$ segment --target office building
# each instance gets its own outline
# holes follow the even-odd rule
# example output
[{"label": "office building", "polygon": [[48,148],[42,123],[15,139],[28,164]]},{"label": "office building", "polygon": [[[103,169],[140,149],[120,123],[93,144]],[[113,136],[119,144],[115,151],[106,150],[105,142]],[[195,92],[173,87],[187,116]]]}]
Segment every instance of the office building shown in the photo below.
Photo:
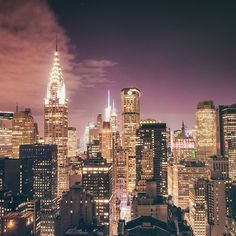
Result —
[{"label": "office building", "polygon": [[71,158],[76,156],[77,154],[77,132],[75,127],[68,127],[68,158]]},{"label": "office building", "polygon": [[99,138],[100,144],[100,150],[102,155],[107,161],[107,163],[113,163],[113,157],[112,153],[113,145],[113,140],[112,142],[113,137],[111,123],[109,122],[104,121],[103,124]]},{"label": "office building", "polygon": [[108,225],[111,214],[112,192],[112,164],[108,164],[105,159],[99,156],[95,159],[86,159],[82,168],[82,184],[83,188],[92,194],[94,198],[96,205],[96,215],[99,222],[103,224]]},{"label": "office building", "polygon": [[208,229],[207,220],[207,200],[206,202],[207,196],[207,181],[204,179],[199,179],[195,181],[194,182],[193,188],[190,189],[189,194],[189,223],[193,231],[194,235],[203,236],[207,236],[207,227]]},{"label": "office building", "polygon": [[78,183],[72,186],[68,192],[63,194],[60,204],[60,213],[57,219],[57,229],[56,236],[64,236],[65,232],[72,226],[85,231],[92,227],[96,222],[96,207],[95,203],[94,198],[88,191],[85,191]]},{"label": "office building", "polygon": [[217,154],[216,141],[216,112],[215,107],[213,103],[213,101],[203,101],[198,103],[196,115],[197,135],[197,140],[196,144],[197,152],[197,159],[204,162],[207,162],[209,157]]},{"label": "office building", "polygon": [[11,156],[12,154],[12,132],[13,114],[15,113],[11,112],[8,112],[0,111],[0,157],[5,156]]},{"label": "office building", "polygon": [[12,157],[15,158],[19,158],[19,149],[20,145],[28,144],[32,144],[35,143],[35,130],[34,121],[30,108],[29,110],[28,108],[23,111],[16,111],[13,116],[12,138]]},{"label": "office building", "polygon": [[195,142],[192,136],[188,133],[186,131],[184,123],[182,123],[182,127],[181,130],[178,130],[174,131],[173,140],[173,144],[172,149],[173,151],[174,163],[178,163],[179,161],[191,159],[195,158],[196,154],[195,146]]},{"label": "office building", "polygon": [[232,180],[236,180],[236,104],[232,104],[234,105],[224,106],[219,106],[217,116],[218,114],[218,135],[219,133],[218,141],[219,145],[218,146],[220,149],[220,154],[223,156],[228,158],[229,166],[229,176]]},{"label": "office building", "polygon": [[96,158],[98,154],[99,152],[100,154],[100,144],[99,140],[93,140],[91,143],[87,144],[87,158]]},{"label": "office building", "polygon": [[44,107],[44,138],[46,144],[54,144],[58,146],[57,164],[58,166],[57,170],[58,172],[58,196],[61,196],[63,192],[68,190],[69,188],[68,164],[67,155],[68,150],[67,146],[68,138],[68,102],[66,98],[65,87],[62,71],[59,60],[59,54],[56,46],[56,50],[54,54],[53,64],[51,72],[49,78],[47,90],[47,96],[45,100]]},{"label": "office building", "polygon": [[5,157],[1,157],[3,158],[0,158],[0,190],[7,189],[13,192],[13,194],[19,194],[20,192],[20,163],[19,159],[14,159]]},{"label": "office building", "polygon": [[229,177],[229,163],[228,158],[220,156],[221,155],[215,155],[217,156],[212,156],[208,158],[208,162],[211,173],[211,177],[215,179],[228,179]]},{"label": "office building", "polygon": [[140,121],[140,126],[137,131],[136,159],[136,163],[137,189],[141,191],[145,191],[146,183],[147,180],[154,179],[157,184],[157,195],[161,195],[166,196],[168,191],[167,182],[167,138],[166,132],[167,128],[165,123],[158,123],[154,120],[148,119]]},{"label": "office building", "polygon": [[140,92],[141,91],[136,88],[125,88],[121,90],[121,101],[122,123],[122,145],[126,152],[127,150],[128,160],[127,164],[128,166],[128,190],[130,194],[135,188],[136,182],[136,130],[138,129],[140,121]]},{"label": "office building", "polygon": [[208,210],[208,224],[209,222],[210,235],[218,236],[222,236],[225,230],[225,228],[227,217],[227,212],[229,212],[229,197],[228,199],[231,184],[230,180],[217,179],[213,179],[211,178],[208,183],[208,194],[207,198]]},{"label": "office building", "polygon": [[21,177],[21,192],[25,195],[30,199],[39,199],[40,201],[41,230],[41,236],[54,236],[55,232],[55,218],[58,208],[58,204],[57,189],[58,185],[57,170],[57,145],[49,145],[47,144],[43,145],[37,144],[39,145],[24,145],[20,146],[20,155]]},{"label": "office building", "polygon": [[181,209],[185,209],[190,206],[189,205],[189,190],[193,187],[194,181],[200,178],[208,179],[210,176],[210,172],[208,166],[204,165],[206,164],[202,162],[196,161],[189,161],[173,165],[173,191],[172,189],[173,197],[173,201],[174,205],[183,208]]}]

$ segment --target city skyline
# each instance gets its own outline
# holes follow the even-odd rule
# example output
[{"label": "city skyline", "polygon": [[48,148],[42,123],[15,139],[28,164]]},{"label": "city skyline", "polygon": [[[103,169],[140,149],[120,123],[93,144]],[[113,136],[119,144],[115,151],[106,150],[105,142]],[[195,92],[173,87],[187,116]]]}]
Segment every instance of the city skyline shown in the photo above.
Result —
[{"label": "city skyline", "polygon": [[[183,119],[190,129],[195,125],[195,111],[198,101],[205,100],[213,100],[216,105],[234,103],[234,89],[236,72],[234,67],[235,33],[233,22],[234,17],[231,4],[216,4],[209,10],[209,4],[190,5],[192,3],[175,5],[152,2],[148,5],[141,1],[137,3],[135,11],[129,1],[127,4],[102,1],[98,3],[91,1],[70,2],[60,1],[36,1],[33,5],[30,1],[24,0],[26,4],[18,5],[15,0],[10,3],[0,2],[2,6],[0,16],[3,23],[0,27],[1,41],[1,52],[0,65],[3,69],[0,78],[2,82],[2,100],[0,104],[2,110],[14,110],[17,102],[20,108],[31,107],[34,116],[39,125],[42,137],[42,125],[43,110],[42,101],[46,93],[46,86],[55,44],[55,35],[57,31],[64,76],[69,98],[70,125],[77,127],[81,136],[88,121],[93,121],[97,114],[104,110],[106,103],[106,93],[109,88],[116,102],[116,107],[120,112],[120,90],[124,87],[137,87],[142,91],[141,108],[141,118],[153,118],[167,123],[170,128],[177,129],[181,124]],[[14,87],[14,96],[9,97],[9,93]],[[143,16],[141,21],[139,14]],[[98,19],[95,24],[94,18]]]},{"label": "city skyline", "polygon": [[158,235],[165,236],[236,236],[236,110],[235,89],[236,83],[235,50],[236,28],[234,24],[236,5],[226,2],[210,4],[197,1],[176,2],[156,0],[117,1],[113,0],[34,0],[8,1],[0,0],[0,74],[1,88],[0,111],[0,236],[62,236],[69,235],[136,236]]}]

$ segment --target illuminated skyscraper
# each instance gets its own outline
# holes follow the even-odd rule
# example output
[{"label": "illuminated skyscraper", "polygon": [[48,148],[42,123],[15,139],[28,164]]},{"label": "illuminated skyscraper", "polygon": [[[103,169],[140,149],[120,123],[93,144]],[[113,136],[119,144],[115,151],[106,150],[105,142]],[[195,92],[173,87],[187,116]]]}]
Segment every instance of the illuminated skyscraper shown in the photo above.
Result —
[{"label": "illuminated skyscraper", "polygon": [[57,145],[37,145],[21,145],[20,150],[20,156],[21,178],[20,184],[21,192],[30,199],[39,199],[40,201],[41,230],[40,236],[55,236],[55,219],[58,208],[57,185]]},{"label": "illuminated skyscraper", "polygon": [[35,135],[34,130],[35,132],[34,120],[30,109],[25,109],[25,111],[16,111],[13,116],[13,120],[12,137],[12,157],[15,158],[19,158],[19,149],[20,145],[27,144],[31,144],[35,143]]},{"label": "illuminated skyscraper", "polygon": [[113,163],[112,148],[112,132],[111,123],[109,122],[104,121],[103,124],[103,126],[100,135],[100,148],[102,155],[107,161],[107,163]]},{"label": "illuminated skyscraper", "polygon": [[216,112],[215,107],[213,103],[213,101],[204,101],[198,103],[196,115],[197,129],[197,141],[196,145],[197,151],[197,159],[206,162],[210,156],[216,155],[217,152],[216,147]]},{"label": "illuminated skyscraper", "polygon": [[68,164],[67,155],[68,127],[68,102],[66,98],[65,91],[65,86],[63,78],[62,71],[59,61],[59,55],[57,48],[54,54],[53,65],[50,75],[47,90],[47,96],[45,100],[44,113],[44,136],[46,144],[56,144],[58,147],[57,163],[58,167],[58,195],[61,196],[62,192],[67,191],[69,187]]},{"label": "illuminated skyscraper", "polygon": [[114,100],[113,99],[113,104],[112,109],[110,121],[112,130],[113,134],[114,133],[118,131],[118,123],[117,114],[116,112]]},{"label": "illuminated skyscraper", "polygon": [[172,191],[173,195],[173,203],[177,206],[182,208],[183,209],[189,207],[189,191],[192,187],[193,189],[194,181],[200,178],[208,179],[210,175],[209,167],[205,165],[205,163],[197,161],[188,161],[183,163],[175,164],[173,166],[173,173],[172,177],[173,177],[172,183],[173,189]]},{"label": "illuminated skyscraper", "polygon": [[111,216],[112,202],[112,164],[107,164],[106,160],[99,156],[96,158],[90,159],[86,159],[83,167],[82,168],[82,182],[83,188],[91,193],[94,197],[96,205],[96,211],[97,217],[100,223],[107,225],[109,224],[109,220]]},{"label": "illuminated skyscraper", "polygon": [[75,157],[77,153],[77,137],[76,128],[74,127],[68,127],[68,158],[71,157]]},{"label": "illuminated skyscraper", "polygon": [[136,158],[137,184],[137,188],[141,191],[145,191],[146,187],[146,181],[152,179],[156,180],[157,188],[157,193],[155,194],[162,195],[167,195],[167,142],[166,131],[167,131],[165,123],[159,123],[154,120],[148,119],[140,121],[140,126],[137,132]]},{"label": "illuminated skyscraper", "polygon": [[110,122],[112,109],[110,102],[110,90],[108,90],[107,106],[105,110],[105,120],[106,122]]},{"label": "illuminated skyscraper", "polygon": [[12,132],[13,114],[15,113],[11,112],[0,112],[0,156],[11,156],[12,154]]},{"label": "illuminated skyscraper", "polygon": [[234,105],[224,106],[219,106],[218,112],[219,122],[218,129],[220,145],[221,155],[228,158],[229,166],[229,176],[232,180],[236,181],[236,104],[232,104]]},{"label": "illuminated skyscraper", "polygon": [[125,88],[121,90],[121,100],[122,122],[122,144],[124,149],[127,153],[128,157],[128,163],[127,161],[128,166],[127,171],[128,169],[128,192],[130,193],[135,189],[136,179],[136,130],[138,129],[140,120],[140,91],[136,88]]},{"label": "illuminated skyscraper", "polygon": [[199,179],[194,182],[194,186],[190,189],[189,193],[189,225],[190,223],[192,230],[193,228],[194,235],[201,236],[207,236],[207,201],[206,203],[207,195],[207,181],[203,179]]},{"label": "illuminated skyscraper", "polygon": [[183,129],[174,131],[173,142],[172,151],[173,149],[174,162],[176,163],[182,160],[186,160],[188,159],[195,158],[195,142],[193,138],[193,137],[188,134],[187,133],[185,129],[184,123],[182,124],[182,128]]}]

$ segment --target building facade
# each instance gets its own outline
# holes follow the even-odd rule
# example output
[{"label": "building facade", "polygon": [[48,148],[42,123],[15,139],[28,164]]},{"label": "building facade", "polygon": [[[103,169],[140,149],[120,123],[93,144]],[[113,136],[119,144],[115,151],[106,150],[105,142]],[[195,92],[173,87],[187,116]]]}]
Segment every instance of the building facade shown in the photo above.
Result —
[{"label": "building facade", "polygon": [[221,153],[219,153],[223,156],[228,158],[229,166],[229,176],[232,180],[236,180],[236,104],[232,104],[234,105],[224,106],[219,106],[218,111],[218,123],[219,143]]},{"label": "building facade", "polygon": [[136,88],[125,88],[121,90],[121,101],[122,123],[122,142],[123,148],[127,151],[128,159],[127,166],[128,164],[128,192],[130,193],[135,189],[136,181],[136,130],[138,129],[140,121],[140,92],[141,91]]},{"label": "building facade", "polygon": [[63,192],[69,189],[68,161],[67,159],[68,151],[68,103],[65,92],[65,86],[61,67],[59,61],[59,54],[57,48],[54,54],[53,65],[50,75],[47,90],[47,96],[45,100],[44,109],[44,138],[46,144],[56,144],[58,147],[57,163],[58,167],[57,169],[58,173],[58,196],[61,196]]},{"label": "building facade", "polygon": [[11,112],[8,112],[0,111],[0,157],[3,156],[11,156],[12,154],[12,132],[13,114],[15,113]]},{"label": "building facade", "polygon": [[35,135],[34,131],[35,131],[34,121],[30,108],[29,110],[28,108],[23,111],[16,111],[13,116],[12,138],[12,157],[15,158],[19,158],[19,149],[20,145],[28,144],[32,144],[35,143]]},{"label": "building facade", "polygon": [[140,122],[140,126],[137,132],[136,158],[136,164],[137,188],[141,191],[145,191],[146,185],[146,181],[152,179],[156,180],[157,186],[157,195],[162,195],[166,196],[168,191],[167,182],[167,146],[166,123],[158,123],[154,120],[149,119],[147,120],[143,120]]},{"label": "building facade", "polygon": [[41,231],[40,236],[55,236],[55,220],[56,214],[58,210],[58,204],[57,189],[58,185],[57,170],[57,146],[45,144],[46,145],[22,145],[20,148],[20,155],[21,177],[21,181],[20,185],[21,189],[21,193],[27,196],[29,199],[40,200]]},{"label": "building facade", "polygon": [[217,151],[216,140],[216,110],[213,101],[203,101],[198,103],[196,115],[197,135],[197,141],[196,145],[197,151],[197,159],[201,161],[206,162],[210,156],[216,155]]},{"label": "building facade", "polygon": [[108,226],[111,215],[112,203],[112,164],[108,164],[105,159],[99,156],[97,158],[85,160],[84,165],[82,168],[82,187],[93,195],[96,206],[96,215],[99,222]]}]

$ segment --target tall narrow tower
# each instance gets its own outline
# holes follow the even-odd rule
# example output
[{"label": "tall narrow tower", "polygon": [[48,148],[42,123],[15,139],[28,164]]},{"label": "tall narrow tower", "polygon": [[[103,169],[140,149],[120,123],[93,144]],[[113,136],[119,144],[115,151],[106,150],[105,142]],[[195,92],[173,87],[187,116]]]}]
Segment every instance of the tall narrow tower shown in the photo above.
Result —
[{"label": "tall narrow tower", "polygon": [[65,86],[63,78],[62,70],[59,61],[59,54],[56,47],[56,51],[54,52],[54,56],[52,70],[50,74],[48,83],[47,92],[47,96],[45,100],[44,113],[44,136],[46,144],[56,144],[58,147],[57,163],[58,167],[58,196],[61,196],[63,192],[69,190],[69,178],[68,174],[67,151],[68,129],[68,102],[66,98],[65,91]]},{"label": "tall narrow tower", "polygon": [[107,106],[105,110],[105,120],[106,122],[110,122],[111,117],[111,113],[112,109],[111,111],[112,107],[111,109],[110,96],[110,90],[108,90]]},{"label": "tall narrow tower", "polygon": [[215,107],[213,103],[213,101],[203,101],[198,103],[196,115],[197,129],[197,138],[196,142],[197,150],[197,158],[202,161],[207,162],[208,158],[211,156],[215,155],[217,151],[216,146],[216,112]]},{"label": "tall narrow tower", "polygon": [[128,157],[127,165],[128,175],[128,192],[130,193],[134,190],[136,182],[136,130],[138,129],[140,120],[140,91],[136,88],[125,88],[121,90],[121,99],[122,121],[122,144],[124,149],[127,153]]}]

